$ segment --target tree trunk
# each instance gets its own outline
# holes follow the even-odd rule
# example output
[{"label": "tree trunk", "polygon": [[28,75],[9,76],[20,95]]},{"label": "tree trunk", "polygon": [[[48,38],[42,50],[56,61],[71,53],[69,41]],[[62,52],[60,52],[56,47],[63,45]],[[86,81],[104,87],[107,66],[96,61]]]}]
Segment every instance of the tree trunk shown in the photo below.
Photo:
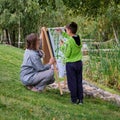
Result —
[{"label": "tree trunk", "polygon": [[20,38],[21,40],[20,28],[20,21],[19,19],[19,23],[18,34],[18,48],[20,48],[20,43],[21,45],[20,41],[21,43]]},{"label": "tree trunk", "polygon": [[10,46],[12,43],[11,42],[10,33],[8,33],[9,40]]},{"label": "tree trunk", "polygon": [[119,44],[119,40],[118,39],[117,34],[113,25],[112,23],[113,32],[115,39],[116,43]]},{"label": "tree trunk", "polygon": [[5,38],[6,36],[6,43],[9,44],[10,44],[9,39],[9,34],[8,36],[9,32],[8,34],[8,29],[5,29],[6,34]]},{"label": "tree trunk", "polygon": [[0,43],[3,43],[3,34],[1,33],[0,39]]},{"label": "tree trunk", "polygon": [[12,45],[15,46],[15,30],[13,30],[12,35]]}]

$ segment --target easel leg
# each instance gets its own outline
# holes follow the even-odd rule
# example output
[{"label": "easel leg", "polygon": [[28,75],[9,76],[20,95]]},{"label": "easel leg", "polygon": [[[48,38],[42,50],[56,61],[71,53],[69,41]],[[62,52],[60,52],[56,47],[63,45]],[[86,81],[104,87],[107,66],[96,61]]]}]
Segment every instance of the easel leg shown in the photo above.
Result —
[{"label": "easel leg", "polygon": [[58,86],[60,91],[60,95],[63,95],[63,93],[60,82],[58,82]]},{"label": "easel leg", "polygon": [[58,82],[58,86],[60,91],[60,95],[63,95],[63,93],[61,85],[59,81],[58,73],[56,69],[55,70],[56,80],[58,80],[57,84]]},{"label": "easel leg", "polygon": [[65,82],[67,82],[67,78],[65,76],[64,78],[64,88],[65,88],[67,83]]}]

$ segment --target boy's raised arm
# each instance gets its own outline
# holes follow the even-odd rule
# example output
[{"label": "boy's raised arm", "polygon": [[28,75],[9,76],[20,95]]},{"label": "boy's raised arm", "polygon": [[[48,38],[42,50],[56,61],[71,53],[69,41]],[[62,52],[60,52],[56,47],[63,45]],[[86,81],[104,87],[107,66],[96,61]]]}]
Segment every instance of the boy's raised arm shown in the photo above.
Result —
[{"label": "boy's raised arm", "polygon": [[70,37],[67,33],[62,31],[62,36],[66,38],[70,38]]},{"label": "boy's raised arm", "polygon": [[66,42],[64,42],[66,43],[60,46],[60,50],[64,53],[65,57],[69,58],[68,57],[70,56],[71,52],[71,48],[70,43]]}]

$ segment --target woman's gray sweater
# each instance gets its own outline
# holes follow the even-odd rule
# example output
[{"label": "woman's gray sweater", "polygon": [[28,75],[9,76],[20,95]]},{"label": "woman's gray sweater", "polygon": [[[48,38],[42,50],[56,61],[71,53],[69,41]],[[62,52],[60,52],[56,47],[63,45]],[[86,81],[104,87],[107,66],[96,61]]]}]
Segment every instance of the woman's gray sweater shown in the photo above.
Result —
[{"label": "woman's gray sweater", "polygon": [[23,63],[22,63],[21,67],[20,76],[21,80],[25,85],[31,83],[32,83],[32,82],[34,79],[35,75],[39,72],[44,71],[50,69],[51,65],[49,64],[43,65],[41,59],[41,58],[38,51],[26,49],[24,55]]}]

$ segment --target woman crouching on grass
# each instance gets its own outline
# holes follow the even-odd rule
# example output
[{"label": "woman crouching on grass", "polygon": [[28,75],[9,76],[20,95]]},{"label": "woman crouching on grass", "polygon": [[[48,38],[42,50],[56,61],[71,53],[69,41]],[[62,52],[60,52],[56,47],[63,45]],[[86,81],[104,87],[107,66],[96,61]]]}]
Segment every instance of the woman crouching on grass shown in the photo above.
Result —
[{"label": "woman crouching on grass", "polygon": [[48,85],[54,82],[55,78],[54,80],[54,72],[52,68],[51,70],[51,65],[55,62],[54,58],[52,58],[50,59],[48,64],[44,65],[42,63],[41,59],[43,55],[42,52],[41,53],[39,49],[40,45],[40,41],[37,34],[33,33],[32,33],[26,37],[26,47],[27,47],[25,51],[24,56],[23,62],[21,68],[20,77],[23,84],[29,89],[36,92],[43,91],[46,86],[47,85]]}]

